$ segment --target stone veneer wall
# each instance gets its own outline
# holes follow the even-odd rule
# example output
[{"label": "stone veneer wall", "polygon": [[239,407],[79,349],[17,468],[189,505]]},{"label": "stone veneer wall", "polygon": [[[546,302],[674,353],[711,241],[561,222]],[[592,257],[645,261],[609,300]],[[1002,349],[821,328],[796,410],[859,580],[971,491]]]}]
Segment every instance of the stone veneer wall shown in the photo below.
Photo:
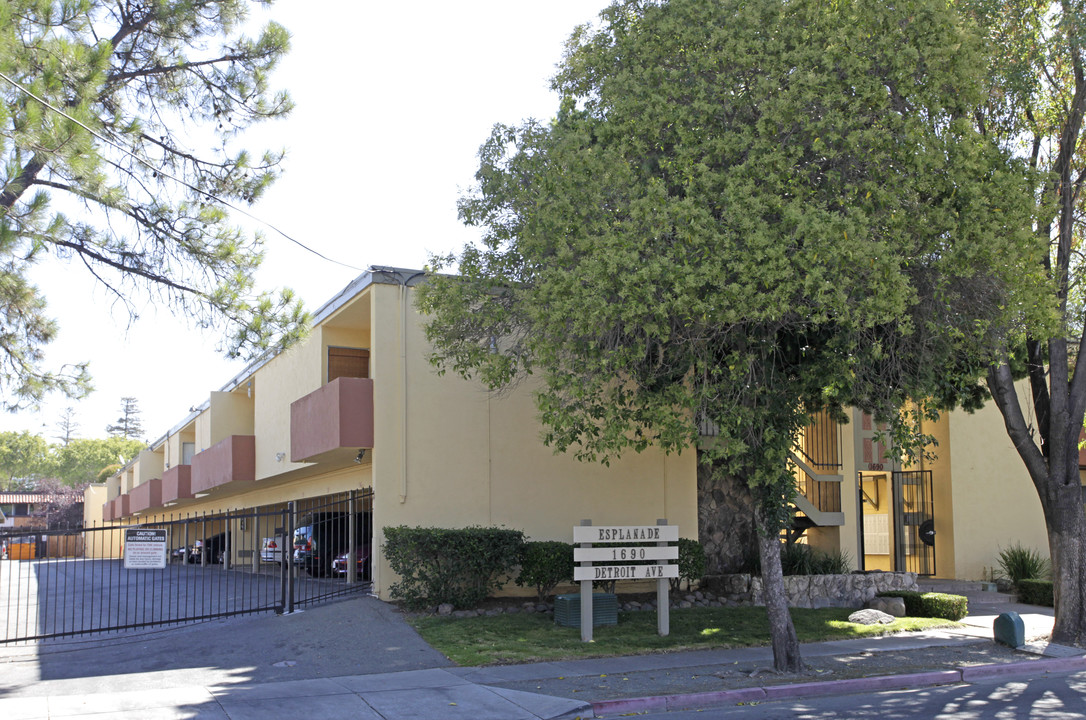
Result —
[{"label": "stone veneer wall", "polygon": [[[917,574],[909,572],[874,572],[837,575],[797,575],[784,577],[785,590],[790,607],[812,608],[831,607],[861,607],[879,593],[889,591],[918,591]],[[739,604],[764,605],[762,577],[746,574],[707,576],[700,585],[727,601]]]}]

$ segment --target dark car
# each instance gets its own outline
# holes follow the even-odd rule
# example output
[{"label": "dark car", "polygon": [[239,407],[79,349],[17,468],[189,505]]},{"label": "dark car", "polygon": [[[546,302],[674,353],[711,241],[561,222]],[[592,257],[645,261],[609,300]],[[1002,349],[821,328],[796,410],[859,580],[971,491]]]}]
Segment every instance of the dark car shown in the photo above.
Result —
[{"label": "dark car", "polygon": [[[304,568],[312,577],[324,577],[332,574],[334,561],[337,556],[350,552],[350,515],[344,512],[315,512],[305,517],[300,525],[295,529],[293,545],[293,564]],[[356,547],[368,547],[371,527],[370,512],[357,513],[355,521],[355,539]]]},{"label": "dark car", "polygon": [[[364,545],[359,544],[356,548],[356,578],[363,580],[370,580],[370,547],[368,543]],[[348,551],[336,556],[333,562],[331,571],[333,576],[340,577],[346,577],[348,568]]]}]

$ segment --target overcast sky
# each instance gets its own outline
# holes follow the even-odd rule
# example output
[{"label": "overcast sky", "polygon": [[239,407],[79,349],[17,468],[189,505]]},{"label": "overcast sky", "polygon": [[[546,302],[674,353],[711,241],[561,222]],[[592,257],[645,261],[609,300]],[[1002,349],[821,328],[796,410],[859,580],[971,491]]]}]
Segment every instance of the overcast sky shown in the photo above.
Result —
[{"label": "overcast sky", "polygon": [[[478,233],[458,224],[455,200],[470,185],[477,165],[476,152],[494,124],[553,117],[558,102],[547,86],[573,27],[595,20],[605,0],[469,0],[457,4],[427,0],[401,4],[350,0],[281,0],[264,14],[285,26],[292,35],[292,50],[274,77],[276,86],[288,89],[297,105],[291,117],[252,132],[249,148],[286,147],[285,174],[251,213],[334,260],[363,269],[376,264],[420,268],[431,253],[457,250]],[[47,352],[48,364],[88,360],[97,390],[85,401],[51,398],[39,411],[0,415],[0,430],[27,430],[52,438],[65,407],[74,407],[78,437],[105,437],[105,426],[119,419],[122,396],[137,397],[147,441],[160,437],[244,367],[227,361],[216,351],[217,333],[203,333],[163,311],[145,305],[134,324],[75,262],[48,261],[35,268],[34,280],[45,293],[61,331]],[[307,253],[265,227],[267,258],[259,276],[264,287],[292,286],[313,311],[360,273]]]}]

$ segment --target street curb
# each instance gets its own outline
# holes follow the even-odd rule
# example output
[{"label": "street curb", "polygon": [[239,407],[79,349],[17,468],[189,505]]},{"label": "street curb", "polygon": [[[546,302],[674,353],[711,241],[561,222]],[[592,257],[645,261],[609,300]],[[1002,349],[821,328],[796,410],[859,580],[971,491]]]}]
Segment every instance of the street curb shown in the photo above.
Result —
[{"label": "street curb", "polygon": [[959,668],[964,682],[1017,675],[1027,668],[1033,672],[1060,672],[1086,669],[1086,655],[1066,658],[1052,658],[1014,663],[985,665],[963,668]]},{"label": "street curb", "polygon": [[958,668],[947,670],[772,686],[766,686],[720,691],[596,701],[591,704],[595,716],[700,709],[725,705],[764,701],[851,694],[867,692],[958,684],[988,679],[1028,676],[1040,673],[1086,670],[1086,656],[1058,658]]}]

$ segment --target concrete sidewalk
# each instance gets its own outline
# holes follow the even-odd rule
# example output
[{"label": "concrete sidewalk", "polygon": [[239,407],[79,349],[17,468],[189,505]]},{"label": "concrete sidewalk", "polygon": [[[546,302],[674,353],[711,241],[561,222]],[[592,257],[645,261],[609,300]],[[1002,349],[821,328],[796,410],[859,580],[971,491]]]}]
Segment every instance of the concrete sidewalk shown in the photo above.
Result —
[{"label": "concrete sidewalk", "polygon": [[[208,674],[205,682],[174,683],[144,677],[144,685],[100,674],[93,689],[79,683],[52,681],[0,695],[0,719],[19,720],[34,718],[218,718],[266,720],[305,717],[347,717],[380,720],[434,719],[516,720],[584,718],[811,695],[838,694],[969,681],[978,679],[1086,669],[1086,660],[1079,651],[1067,652],[1065,657],[997,665],[835,681],[764,686],[704,692],[678,679],[695,677],[698,669],[726,666],[741,662],[772,663],[770,648],[744,648],[477,668],[439,667],[268,682],[251,676]],[[992,624],[998,613],[1015,609],[1026,623],[1027,638],[1047,635],[1051,630],[1051,609],[1015,605],[985,606],[977,604],[962,628],[866,639],[808,644],[803,647],[804,657],[883,652],[978,643],[990,640]],[[622,676],[621,698],[562,697],[559,688],[568,688],[570,679],[606,676]]]}]

